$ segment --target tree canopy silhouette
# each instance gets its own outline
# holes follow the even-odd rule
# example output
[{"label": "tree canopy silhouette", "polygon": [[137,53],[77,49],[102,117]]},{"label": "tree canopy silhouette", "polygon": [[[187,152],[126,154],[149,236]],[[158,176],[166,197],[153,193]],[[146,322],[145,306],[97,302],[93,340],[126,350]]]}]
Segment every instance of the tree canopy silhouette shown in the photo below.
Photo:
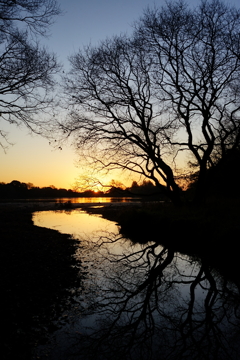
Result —
[{"label": "tree canopy silhouette", "polygon": [[195,201],[202,201],[207,184],[206,179],[207,170],[212,167],[231,149],[239,147],[240,135],[240,89],[239,85],[240,71],[240,10],[229,6],[218,0],[204,0],[194,9],[181,0],[168,2],[161,8],[147,9],[135,26],[131,36],[120,36],[105,40],[98,46],[88,46],[83,50],[76,53],[70,58],[71,70],[65,80],[65,92],[70,110],[66,122],[60,125],[67,134],[75,134],[76,145],[79,150],[96,169],[104,168],[108,170],[119,168],[129,170],[151,180],[175,203],[180,203],[179,175],[188,174],[192,169],[189,164],[193,165],[197,175]]},{"label": "tree canopy silhouette", "polygon": [[[60,70],[55,55],[48,52],[44,47],[40,47],[39,42],[40,37],[46,36],[54,17],[60,14],[60,10],[55,0],[19,0],[15,1],[9,0],[0,0],[0,60],[0,117],[1,121],[17,125],[24,124],[32,131],[41,132],[44,124],[43,117],[52,102],[52,97],[50,93],[54,85],[54,75]],[[0,129],[0,145],[4,150],[8,141],[6,132]]]}]

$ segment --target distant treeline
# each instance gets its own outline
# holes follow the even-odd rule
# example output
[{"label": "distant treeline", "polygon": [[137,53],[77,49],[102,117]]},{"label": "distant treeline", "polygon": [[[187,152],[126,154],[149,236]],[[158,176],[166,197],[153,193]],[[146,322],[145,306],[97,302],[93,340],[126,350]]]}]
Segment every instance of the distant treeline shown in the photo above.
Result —
[{"label": "distant treeline", "polygon": [[4,183],[0,183],[0,199],[17,199],[40,198],[66,198],[86,196],[86,197],[93,196],[97,194],[90,190],[82,193],[69,189],[68,190],[63,188],[58,189],[52,185],[48,187],[37,187],[30,183],[25,183],[15,180],[11,182],[6,184]]},{"label": "distant treeline", "polygon": [[124,188],[120,186],[112,186],[107,192],[108,196],[150,196],[154,195],[156,196],[161,195],[162,197],[162,193],[159,190],[151,181],[145,180],[140,183],[140,184],[135,181],[133,181],[131,186],[127,188]]},{"label": "distant treeline", "polygon": [[91,190],[87,190],[83,192],[73,191],[75,190],[61,188],[59,189],[52,185],[48,187],[37,187],[30,183],[25,183],[15,180],[11,181],[13,182],[7,183],[0,183],[0,199],[26,199],[53,198],[63,198],[86,197],[101,197],[105,196],[118,197],[155,195],[159,193],[158,192],[155,186],[149,181],[144,181],[139,185],[135,180],[130,187],[124,189],[123,187],[119,186],[113,186],[105,192],[99,191],[100,192],[95,192]]}]

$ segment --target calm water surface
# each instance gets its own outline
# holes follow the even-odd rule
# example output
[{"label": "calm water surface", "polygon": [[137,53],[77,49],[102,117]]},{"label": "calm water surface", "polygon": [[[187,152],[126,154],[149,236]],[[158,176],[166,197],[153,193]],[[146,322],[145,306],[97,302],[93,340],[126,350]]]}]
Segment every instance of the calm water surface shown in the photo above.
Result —
[{"label": "calm water surface", "polygon": [[123,238],[119,233],[119,228],[115,223],[94,215],[90,215],[80,210],[66,211],[43,211],[34,213],[34,225],[47,227],[70,234],[80,241],[75,255],[82,262],[78,273],[82,281],[81,289],[72,289],[74,304],[71,309],[63,315],[64,321],[58,330],[49,336],[49,345],[38,347],[35,359],[42,358],[65,360],[70,359],[148,359],[240,359],[240,323],[239,290],[234,284],[223,278],[207,264],[196,260],[150,241],[144,244],[134,243],[129,239]]},{"label": "calm water surface", "polygon": [[74,237],[78,239],[84,235],[88,237],[89,236],[98,236],[100,231],[107,231],[112,232],[116,234],[118,233],[118,228],[113,221],[111,222],[103,218],[99,215],[90,215],[83,211],[78,209],[74,210],[66,211],[45,211],[35,212],[33,218],[34,224],[38,226],[46,227],[52,229],[60,231],[61,233],[65,233],[70,234]]}]

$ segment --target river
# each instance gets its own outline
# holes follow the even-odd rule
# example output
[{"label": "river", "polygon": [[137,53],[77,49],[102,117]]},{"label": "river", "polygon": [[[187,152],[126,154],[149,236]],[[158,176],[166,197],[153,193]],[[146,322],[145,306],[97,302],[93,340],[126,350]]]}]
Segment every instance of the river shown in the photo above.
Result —
[{"label": "river", "polygon": [[162,246],[153,241],[142,244],[134,242],[120,235],[118,225],[97,215],[90,215],[79,209],[65,211],[61,210],[35,212],[33,218],[35,225],[46,227],[70,234],[80,242],[75,256],[80,260],[79,274],[81,281],[81,289],[72,289],[73,307],[62,315],[58,330],[49,335],[49,344],[37,348],[35,358],[56,360],[79,359],[103,360],[108,359],[138,359],[142,360],[169,359],[219,359],[240,359],[240,312],[239,289],[232,283],[222,277],[206,263]]}]

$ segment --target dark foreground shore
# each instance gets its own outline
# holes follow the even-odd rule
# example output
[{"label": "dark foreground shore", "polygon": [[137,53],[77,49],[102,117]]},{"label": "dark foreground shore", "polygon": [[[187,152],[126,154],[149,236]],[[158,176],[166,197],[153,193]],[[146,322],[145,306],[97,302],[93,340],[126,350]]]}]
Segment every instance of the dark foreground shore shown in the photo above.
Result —
[{"label": "dark foreground shore", "polygon": [[67,289],[79,285],[78,268],[71,265],[77,265],[73,257],[75,250],[76,242],[71,239],[69,235],[60,234],[56,231],[34,226],[32,222],[32,213],[28,210],[10,208],[6,209],[1,208],[0,213],[0,264],[1,278],[0,282],[1,292],[1,359],[31,359],[33,346],[44,341],[44,332],[54,330],[54,319],[60,316],[67,301],[68,293]]},{"label": "dark foreground shore", "polygon": [[[0,227],[1,305],[1,321],[3,332],[1,339],[1,359],[31,359],[34,346],[45,341],[45,333],[54,330],[54,320],[60,317],[68,303],[68,289],[81,286],[81,275],[80,268],[74,257],[76,247],[79,243],[71,239],[70,235],[65,235],[53,230],[33,226],[32,217],[32,211],[43,210],[35,206],[31,208],[11,207],[0,207]],[[176,251],[183,252],[208,262],[212,267],[217,269],[240,287],[239,275],[240,267],[238,246],[240,229],[239,210],[239,201],[230,202],[219,205],[213,204],[198,209],[187,206],[180,209],[175,209],[169,204],[106,204],[100,207],[93,203],[79,206],[87,212],[100,214],[107,219],[117,222],[120,226],[121,232],[124,236],[130,237],[133,241],[144,242],[151,240],[156,241],[163,245],[172,247]],[[44,210],[51,209],[53,205],[45,206]]]}]

